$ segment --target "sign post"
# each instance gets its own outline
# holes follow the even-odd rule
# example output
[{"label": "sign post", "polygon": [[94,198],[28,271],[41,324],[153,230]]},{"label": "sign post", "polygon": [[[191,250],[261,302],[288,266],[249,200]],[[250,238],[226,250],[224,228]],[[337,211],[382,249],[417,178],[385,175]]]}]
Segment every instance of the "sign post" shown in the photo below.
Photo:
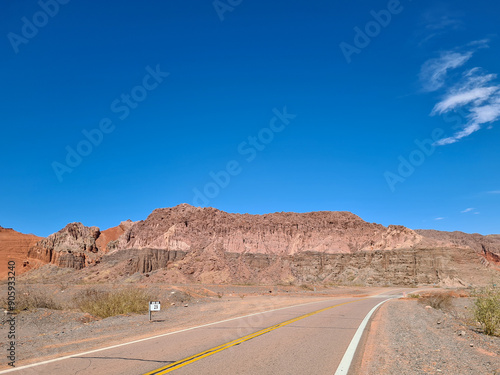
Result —
[{"label": "sign post", "polygon": [[150,301],[149,304],[149,320],[151,321],[152,316],[152,312],[155,311],[160,311],[160,301]]}]

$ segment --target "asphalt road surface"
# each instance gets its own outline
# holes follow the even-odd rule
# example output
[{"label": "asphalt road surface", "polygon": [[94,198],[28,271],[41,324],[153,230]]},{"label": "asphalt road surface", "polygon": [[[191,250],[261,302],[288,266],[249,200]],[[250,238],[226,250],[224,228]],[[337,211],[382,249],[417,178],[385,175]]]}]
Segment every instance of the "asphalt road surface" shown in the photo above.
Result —
[{"label": "asphalt road surface", "polygon": [[291,307],[235,319],[169,334],[148,340],[80,355],[27,368],[19,368],[11,374],[48,374],[52,375],[87,374],[107,375],[118,374],[130,375],[146,374],[157,375],[169,373],[180,374],[232,374],[315,374],[334,374],[343,356],[361,322],[372,308],[382,301],[399,295],[400,291],[391,291],[387,290],[386,294],[364,298],[338,298]]}]

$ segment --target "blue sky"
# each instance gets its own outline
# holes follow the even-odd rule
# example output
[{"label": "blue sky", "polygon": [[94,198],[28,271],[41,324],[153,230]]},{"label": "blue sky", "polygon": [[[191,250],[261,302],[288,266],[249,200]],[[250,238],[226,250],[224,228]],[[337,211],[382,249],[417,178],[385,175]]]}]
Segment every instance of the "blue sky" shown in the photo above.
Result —
[{"label": "blue sky", "polygon": [[500,233],[498,212],[500,208],[500,124],[499,4],[489,1],[317,1],[117,1],[94,3],[72,0],[23,1],[5,0],[0,5],[1,50],[0,136],[0,225],[44,237],[75,221],[105,229],[127,219],[144,220],[153,209],[185,203],[210,206],[230,212],[258,214],[283,211],[348,210],[371,222],[487,234]]}]

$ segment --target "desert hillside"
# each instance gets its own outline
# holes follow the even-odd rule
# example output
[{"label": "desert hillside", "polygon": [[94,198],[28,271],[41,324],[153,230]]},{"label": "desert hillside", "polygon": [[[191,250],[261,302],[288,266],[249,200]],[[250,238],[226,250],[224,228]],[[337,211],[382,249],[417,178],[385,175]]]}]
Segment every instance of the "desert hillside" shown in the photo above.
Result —
[{"label": "desert hillside", "polygon": [[197,208],[185,204],[174,207],[154,210],[145,221],[139,222],[130,228],[129,233],[113,245],[116,249],[142,248],[163,249],[186,251],[204,249],[210,244],[218,243],[226,252],[237,253],[270,254],[285,256],[308,251],[326,253],[350,253],[366,250],[388,250],[412,247],[422,242],[423,238],[412,230],[399,226],[391,226],[387,228],[379,224],[369,223],[349,212],[276,213],[264,215],[233,214],[210,208]]},{"label": "desert hillside", "polygon": [[500,235],[493,235],[483,236],[479,234],[470,234],[457,231],[453,232],[448,232],[433,230],[416,230],[417,233],[432,241],[438,241],[445,244],[449,247],[469,248],[474,250],[479,254],[496,266],[500,266]]},{"label": "desert hillside", "polygon": [[149,274],[166,282],[189,283],[195,282],[208,283],[355,283],[373,285],[453,284],[458,285],[481,283],[498,276],[500,253],[500,240],[498,236],[417,230],[395,225],[386,226],[366,222],[350,212],[278,213],[263,215],[233,214],[210,208],[199,208],[183,204],[172,208],[155,209],[146,220],[136,222],[126,221],[115,227],[102,232],[96,227],[86,227],[79,223],[72,223],[31,247],[27,254],[27,260],[80,270],[79,277],[95,281],[104,281],[115,278],[128,278],[132,281]]}]

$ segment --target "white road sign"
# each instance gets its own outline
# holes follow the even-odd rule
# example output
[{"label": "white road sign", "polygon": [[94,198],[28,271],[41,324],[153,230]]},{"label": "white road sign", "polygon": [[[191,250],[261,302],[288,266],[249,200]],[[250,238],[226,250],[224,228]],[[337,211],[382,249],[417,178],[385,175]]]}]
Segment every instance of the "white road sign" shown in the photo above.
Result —
[{"label": "white road sign", "polygon": [[149,310],[152,311],[160,311],[160,301],[156,301],[158,302],[149,302]]}]

